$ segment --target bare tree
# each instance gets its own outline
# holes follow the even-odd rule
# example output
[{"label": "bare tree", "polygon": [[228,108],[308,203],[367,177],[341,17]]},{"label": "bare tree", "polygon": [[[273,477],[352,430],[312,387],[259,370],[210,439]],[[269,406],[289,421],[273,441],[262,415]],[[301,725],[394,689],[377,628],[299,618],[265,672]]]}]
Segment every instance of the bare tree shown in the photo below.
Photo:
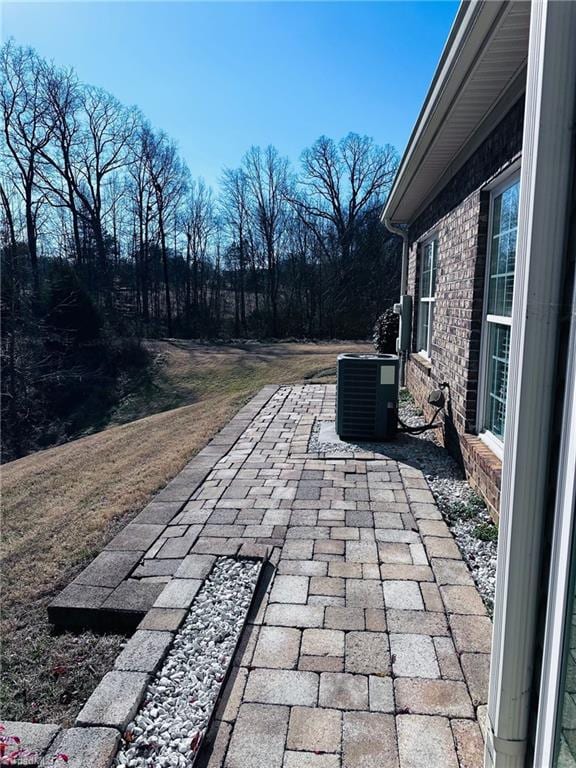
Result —
[{"label": "bare tree", "polygon": [[246,266],[248,259],[250,221],[248,181],[246,174],[243,169],[225,169],[222,181],[221,204],[225,220],[231,233],[232,242],[235,246],[238,257],[239,324],[246,335],[247,331],[246,304]]},{"label": "bare tree", "polygon": [[362,213],[370,206],[383,199],[391,186],[396,171],[398,160],[397,153],[391,145],[377,146],[371,138],[350,133],[337,144],[325,136],[320,137],[311,148],[304,150],[301,159],[304,174],[300,182],[306,197],[293,200],[299,207],[303,206],[311,220],[322,219],[332,222],[337,234],[341,257],[344,263],[349,259],[356,228]]},{"label": "bare tree", "polygon": [[164,132],[154,132],[148,127],[143,128],[142,145],[151,184],[154,191],[156,212],[164,277],[165,303],[168,336],[172,336],[172,306],[171,301],[167,241],[167,230],[171,218],[175,219],[177,209],[187,189],[187,170],[177,152],[176,145],[168,138]]},{"label": "bare tree", "polygon": [[245,156],[243,165],[252,199],[252,214],[264,245],[266,256],[267,282],[267,297],[271,319],[271,334],[276,337],[278,330],[278,245],[282,235],[283,219],[286,212],[288,181],[288,162],[286,158],[282,158],[274,147],[269,146],[264,150],[258,147],[252,147]]},{"label": "bare tree", "polygon": [[53,125],[46,119],[47,107],[42,88],[42,63],[32,49],[19,48],[10,40],[0,50],[0,92],[3,126],[3,142],[2,155],[12,163],[19,178],[18,190],[23,199],[26,225],[26,234],[35,290],[39,288],[38,267],[38,250],[37,215],[43,198],[38,194],[37,181],[39,154],[50,141]]}]

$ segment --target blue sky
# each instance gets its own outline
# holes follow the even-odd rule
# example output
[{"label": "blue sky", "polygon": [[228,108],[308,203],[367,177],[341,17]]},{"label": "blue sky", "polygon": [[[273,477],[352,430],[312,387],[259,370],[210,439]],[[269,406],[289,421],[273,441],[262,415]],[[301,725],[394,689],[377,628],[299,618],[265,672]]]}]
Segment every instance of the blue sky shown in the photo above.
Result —
[{"label": "blue sky", "polygon": [[2,38],[13,37],[19,43],[33,46],[39,54],[62,65],[73,66],[82,80],[105,88],[125,103],[138,105],[151,122],[175,139],[194,176],[201,176],[215,186],[224,166],[236,166],[250,144],[272,144],[296,163],[301,151],[323,133],[336,139],[351,131],[369,135],[380,143],[390,143],[403,150],[427,90],[457,8],[457,2],[415,2],[132,2],[2,3]]}]

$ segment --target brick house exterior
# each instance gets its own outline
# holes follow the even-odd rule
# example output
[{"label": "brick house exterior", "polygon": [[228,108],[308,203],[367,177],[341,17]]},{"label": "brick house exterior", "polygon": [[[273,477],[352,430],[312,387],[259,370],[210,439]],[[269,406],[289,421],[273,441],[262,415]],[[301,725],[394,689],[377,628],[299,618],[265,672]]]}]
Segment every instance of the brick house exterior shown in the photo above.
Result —
[{"label": "brick house exterior", "polygon": [[[484,188],[520,158],[521,153],[524,106],[524,101],[521,97],[486,139],[446,185],[412,222],[408,231],[408,262],[407,293],[413,296],[412,348],[405,365],[406,386],[426,415],[433,414],[426,397],[431,390],[446,381],[450,386],[450,397],[442,432],[444,444],[462,464],[469,480],[484,498],[494,516],[498,515],[501,468],[500,458],[478,437],[476,428],[479,382],[480,344],[481,340],[490,195]],[[429,360],[417,352],[417,339],[421,255],[422,243],[433,234],[438,244],[435,301]]]},{"label": "brick house exterior", "polygon": [[[399,347],[407,386],[428,415],[428,393],[446,381],[450,391],[441,430],[445,445],[459,458],[471,483],[482,493],[499,525],[490,679],[485,727],[484,768],[576,768],[576,745],[574,724],[576,609],[576,249],[576,146],[573,138],[576,112],[576,3],[469,0],[460,5],[383,210],[382,219],[387,228],[403,238]],[[472,632],[474,616],[465,617]]]}]

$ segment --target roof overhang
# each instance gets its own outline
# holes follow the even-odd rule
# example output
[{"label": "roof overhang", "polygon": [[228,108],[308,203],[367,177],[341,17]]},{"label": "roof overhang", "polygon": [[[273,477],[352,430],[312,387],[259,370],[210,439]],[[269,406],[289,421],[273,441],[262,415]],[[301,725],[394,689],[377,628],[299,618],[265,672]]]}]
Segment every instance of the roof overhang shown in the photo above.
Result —
[{"label": "roof overhang", "polygon": [[461,3],[425,101],[410,138],[383,213],[383,219],[395,223],[410,223],[463,164],[524,91],[530,19],[530,3],[519,0],[472,0]]}]

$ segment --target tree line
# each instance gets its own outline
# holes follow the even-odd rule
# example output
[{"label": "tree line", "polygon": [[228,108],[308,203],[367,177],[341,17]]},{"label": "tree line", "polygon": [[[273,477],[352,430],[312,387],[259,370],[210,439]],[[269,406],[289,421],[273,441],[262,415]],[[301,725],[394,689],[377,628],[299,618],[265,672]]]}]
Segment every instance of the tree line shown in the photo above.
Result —
[{"label": "tree line", "polygon": [[[371,138],[351,133],[338,142],[323,136],[303,152],[297,169],[273,147],[250,147],[236,168],[223,169],[218,191],[193,176],[173,139],[150,123],[138,108],[126,106],[105,90],[82,83],[73,71],[43,60],[34,50],[8,42],[0,49],[2,129],[0,187],[0,220],[2,271],[2,349],[4,414],[12,412],[5,426],[22,416],[22,402],[29,402],[50,384],[86,379],[88,369],[102,375],[102,339],[117,346],[112,378],[117,379],[121,340],[158,336],[193,338],[255,337],[366,338],[377,315],[396,298],[399,280],[399,242],[380,224],[379,213],[396,171],[398,155],[390,145],[378,146]],[[17,445],[11,455],[23,452]]]}]

